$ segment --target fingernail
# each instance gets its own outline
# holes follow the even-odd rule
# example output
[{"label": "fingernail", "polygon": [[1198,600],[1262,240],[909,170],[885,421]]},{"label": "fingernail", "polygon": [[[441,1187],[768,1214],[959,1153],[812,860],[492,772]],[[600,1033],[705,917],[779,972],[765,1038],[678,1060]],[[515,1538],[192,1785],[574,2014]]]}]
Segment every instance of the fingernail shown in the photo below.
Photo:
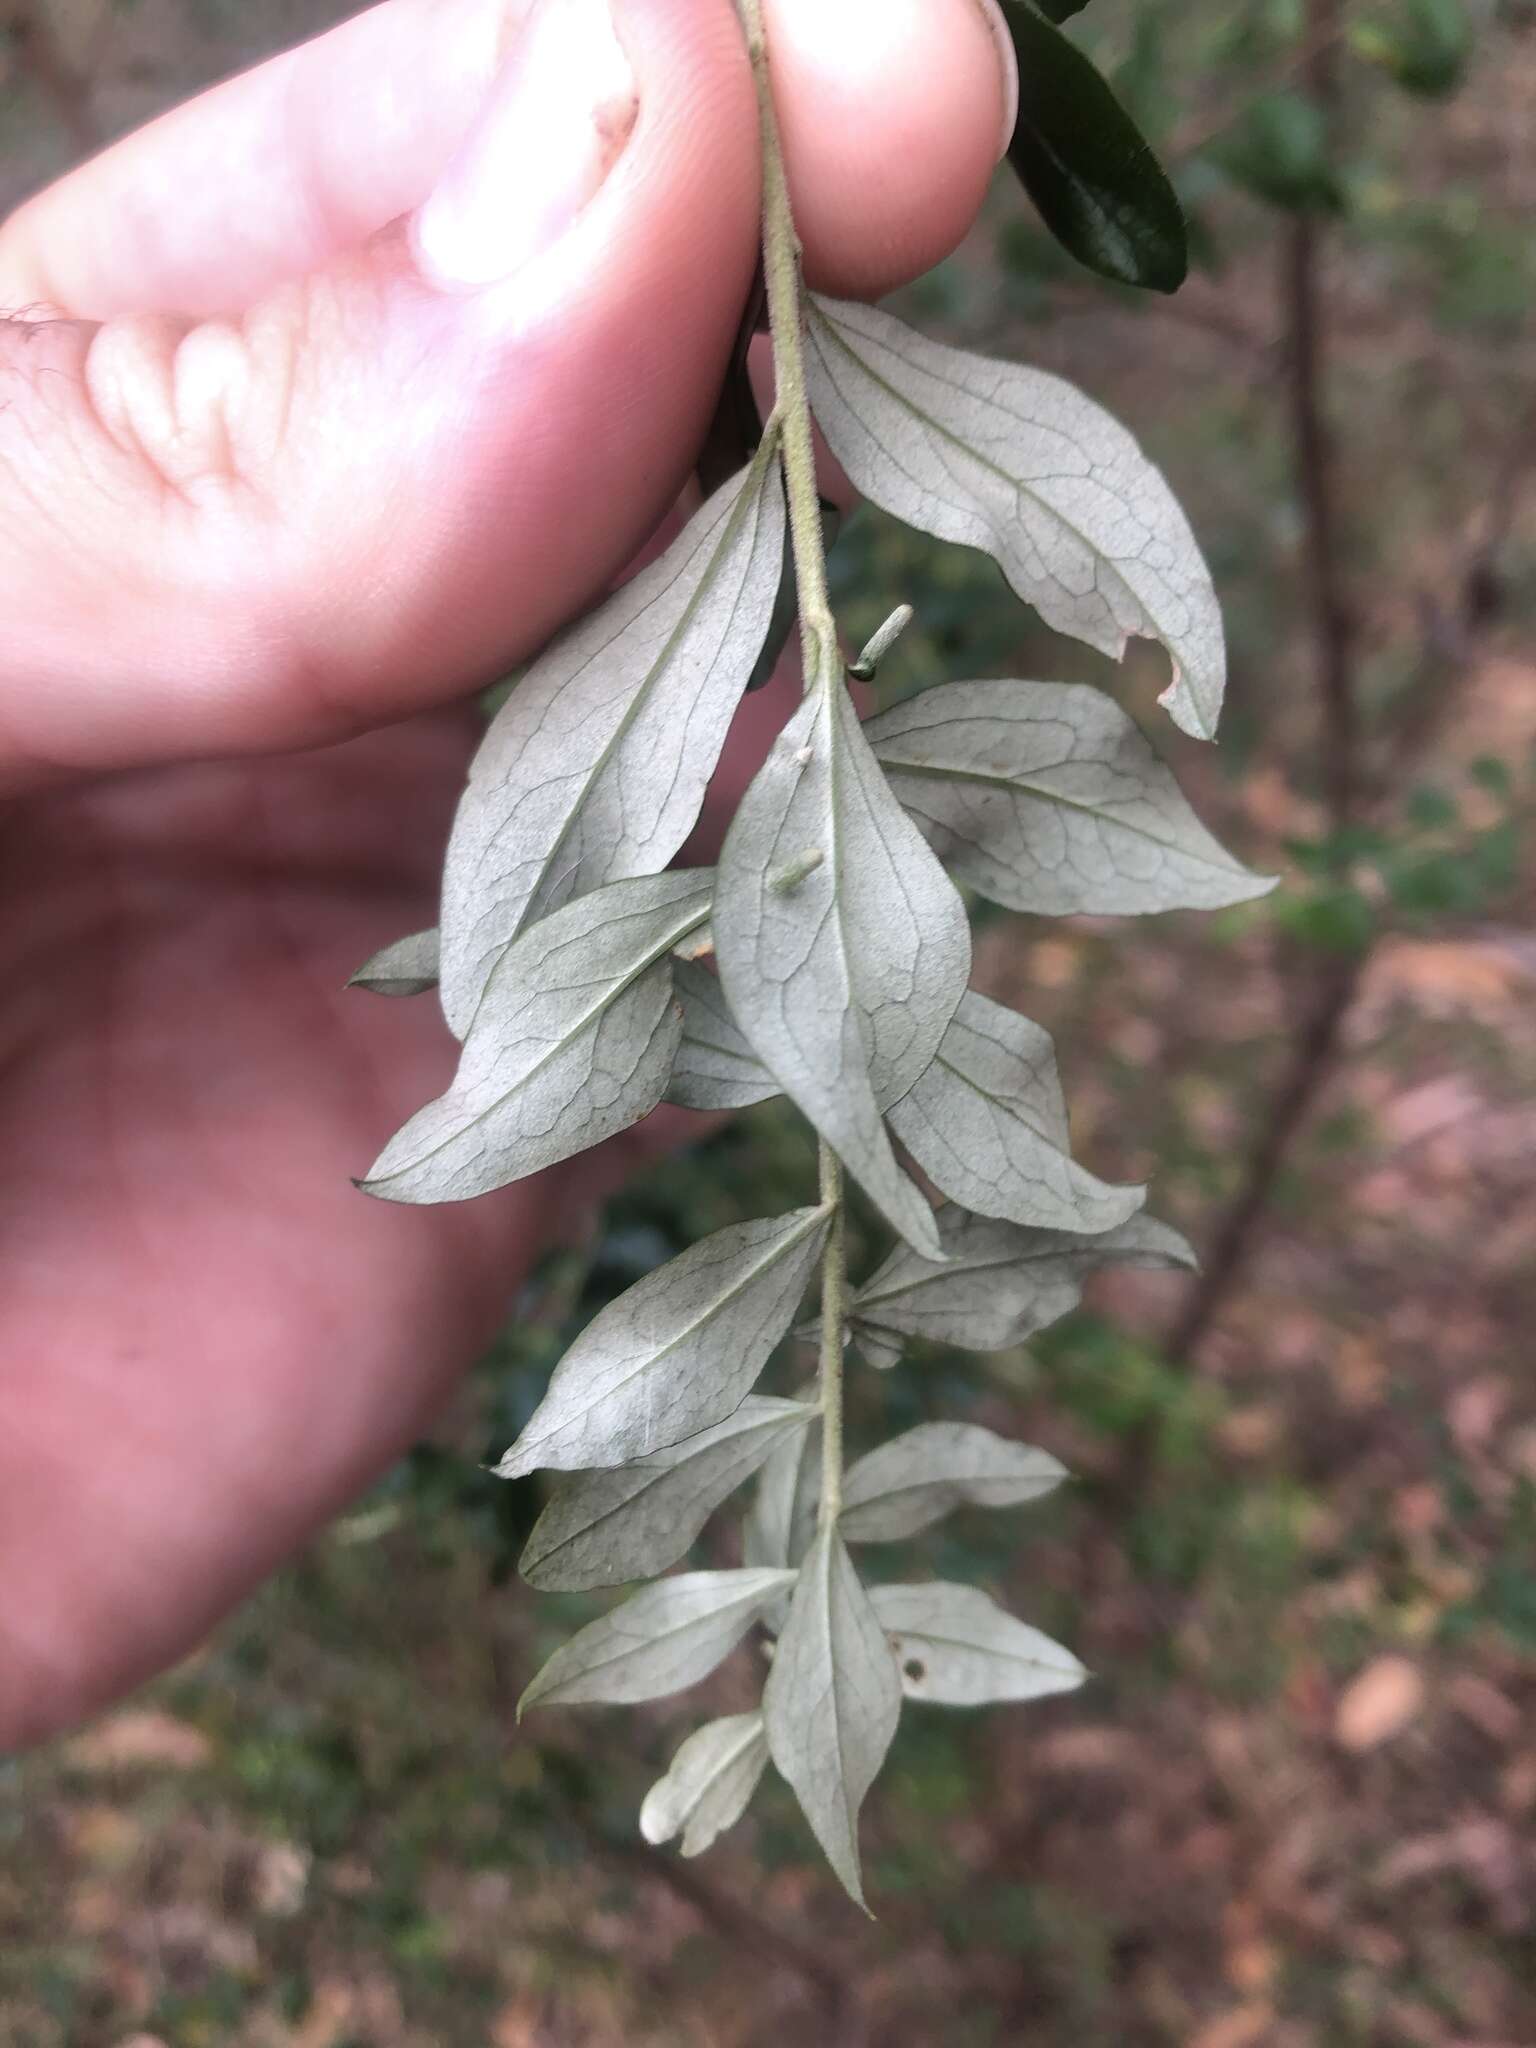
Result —
[{"label": "fingernail", "polygon": [[976,0],[996,42],[1000,64],[1003,101],[1003,116],[998,151],[999,160],[1006,154],[1013,136],[1019,109],[1020,85],[1016,50],[1005,18],[997,0]]},{"label": "fingernail", "polygon": [[415,220],[417,259],[433,282],[478,287],[505,279],[557,241],[596,194],[626,144],[638,114],[635,77],[617,38],[607,0],[537,0],[512,47],[487,105]]}]

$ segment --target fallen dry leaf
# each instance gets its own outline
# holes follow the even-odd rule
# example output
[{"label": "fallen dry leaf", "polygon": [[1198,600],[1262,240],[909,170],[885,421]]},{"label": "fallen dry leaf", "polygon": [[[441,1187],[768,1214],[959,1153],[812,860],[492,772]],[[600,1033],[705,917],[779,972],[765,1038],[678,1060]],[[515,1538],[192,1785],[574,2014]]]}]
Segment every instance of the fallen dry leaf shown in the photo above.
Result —
[{"label": "fallen dry leaf", "polygon": [[1352,1681],[1339,1700],[1334,1719],[1334,1737],[1341,1747],[1355,1754],[1367,1753],[1402,1733],[1418,1715],[1424,1703],[1424,1683],[1417,1666],[1404,1656],[1384,1655],[1369,1665]]},{"label": "fallen dry leaf", "polygon": [[1192,2038],[1188,2048],[1254,2048],[1267,2039],[1275,2017],[1274,2009],[1267,2004],[1252,2003],[1241,2006],[1219,2016],[1204,2027]]},{"label": "fallen dry leaf", "polygon": [[153,1767],[187,1770],[203,1767],[212,1757],[212,1747],[207,1737],[193,1725],[155,1708],[134,1708],[119,1712],[70,1741],[65,1747],[65,1760],[75,1768],[89,1771]]}]

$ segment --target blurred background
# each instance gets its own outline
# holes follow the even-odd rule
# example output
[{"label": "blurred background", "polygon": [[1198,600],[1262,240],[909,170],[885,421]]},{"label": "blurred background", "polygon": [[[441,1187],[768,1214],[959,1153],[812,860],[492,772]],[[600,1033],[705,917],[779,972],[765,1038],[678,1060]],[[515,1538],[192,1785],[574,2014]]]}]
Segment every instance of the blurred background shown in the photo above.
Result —
[{"label": "blurred background", "polygon": [[[1196,229],[1197,272],[1175,300],[1129,294],[1074,271],[1034,223],[1005,170],[977,235],[910,299],[935,332],[1066,373],[1126,420],[1165,466],[1210,556],[1233,641],[1233,691],[1219,754],[1182,741],[1152,710],[1161,660],[1142,648],[1122,671],[1038,630],[982,558],[936,547],[865,511],[847,528],[835,567],[852,642],[905,598],[920,617],[880,680],[885,700],[942,677],[1020,675],[1105,683],[1142,715],[1207,819],[1238,856],[1285,879],[1272,899],[1215,917],[980,924],[977,981],[1056,1032],[1080,1156],[1104,1177],[1142,1180],[1204,1253],[1203,1277],[1115,1274],[1025,1355],[926,1354],[852,1387],[855,1442],[933,1415],[984,1420],[1063,1457],[1078,1482],[1022,1515],[958,1518],[881,1566],[979,1580],[1077,1651],[1097,1676],[1074,1697],[966,1717],[910,1707],[864,1826],[875,1925],[842,1900],[780,1786],[700,1863],[642,1844],[635,1810],[702,1701],[511,1723],[521,1685],[592,1604],[527,1594],[513,1567],[540,1492],[487,1478],[576,1328],[627,1283],[709,1229],[805,1199],[814,1164],[793,1116],[771,1104],[629,1190],[594,1241],[551,1261],[443,1429],[188,1663],[105,1721],[0,1775],[0,2041],[7,2048],[649,2048],[751,2048],[786,2038],[838,2048],[1529,2048],[1536,2040],[1536,1117],[1536,487],[1536,6],[1513,0],[1098,0],[1074,24],[1173,168]],[[351,11],[322,0],[0,0],[0,209],[158,107]],[[709,1704],[739,1705],[728,1668]]]}]

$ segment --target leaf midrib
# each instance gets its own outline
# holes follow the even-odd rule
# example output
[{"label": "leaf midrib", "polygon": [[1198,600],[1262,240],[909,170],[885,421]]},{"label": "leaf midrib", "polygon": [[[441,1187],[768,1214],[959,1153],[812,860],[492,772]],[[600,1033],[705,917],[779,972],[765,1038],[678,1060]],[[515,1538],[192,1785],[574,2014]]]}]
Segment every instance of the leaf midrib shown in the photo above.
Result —
[{"label": "leaf midrib", "polygon": [[746,517],[747,507],[758,505],[758,493],[777,453],[777,430],[764,434],[735,502],[720,531],[712,555],[673,630],[635,690],[612,735],[590,765],[557,838],[551,844],[508,945],[535,920],[529,915],[589,796],[647,704],[658,679],[672,663],[680,639],[692,623],[706,595],[710,591]]},{"label": "leaf midrib", "polygon": [[[439,1156],[511,1101],[551,1061],[560,1056],[634,985],[647,971],[672,950],[679,940],[709,917],[713,891],[709,891],[701,907],[684,920],[674,920],[675,927],[634,968],[619,980],[604,983],[604,991],[578,1021],[516,1078],[506,1090],[429,1150],[420,1154],[383,1180],[368,1185],[387,1185]],[[497,960],[492,977],[507,958],[505,951]]]},{"label": "leaf midrib", "polygon": [[[888,381],[879,371],[844,338],[843,332],[815,298],[810,299],[812,325],[824,329],[853,364],[881,388],[897,404],[956,449],[986,469],[1014,490],[1028,495],[1032,502],[1074,536],[1094,557],[1110,566],[1124,580],[1119,558],[1107,554],[1077,523],[1042,498],[1028,480],[1013,475],[945,426]],[[1126,584],[1127,589],[1149,619],[1152,615],[1149,606]],[[1072,440],[1061,428],[1051,428],[1065,440]],[[924,370],[941,382],[937,372]],[[1096,465],[1089,463],[1090,477]],[[969,399],[976,394],[962,392]],[[1031,425],[1049,424],[1031,421]]]},{"label": "leaf midrib", "polygon": [[809,1210],[793,1231],[770,1243],[752,1267],[729,1290],[657,1348],[648,1352],[623,1378],[608,1385],[602,1393],[594,1396],[553,1429],[536,1438],[527,1438],[528,1444],[549,1444],[567,1433],[575,1423],[585,1420],[595,1408],[613,1399],[616,1393],[653,1368],[723,1313],[733,1300],[781,1258],[785,1257],[813,1230],[825,1227],[829,1212],[824,1206]]},{"label": "leaf midrib", "polygon": [[1116,817],[1101,808],[1035,784],[1025,774],[988,771],[937,763],[922,763],[893,756],[886,751],[886,746],[876,741],[874,751],[884,767],[898,775],[974,783],[1012,793],[1026,794],[1041,802],[1050,803],[1141,838],[1160,849],[1225,873],[1229,865],[1234,872],[1245,873],[1239,863],[1219,862],[1204,854],[1193,853],[1167,837]]},{"label": "leaf midrib", "polygon": [[[537,1570],[591,1536],[617,1516],[628,1513],[657,1486],[685,1471],[693,1458],[709,1455],[732,1441],[728,1438],[702,1452],[696,1451],[645,1474],[640,1485],[631,1493],[582,1525],[531,1561],[524,1571]],[[776,1447],[777,1436],[807,1426],[817,1411],[807,1407],[803,1417],[778,1414],[752,1417],[736,1435],[740,1445],[756,1430],[765,1438],[755,1464],[750,1464],[726,1491],[732,1492],[758,1469]],[[665,1451],[644,1454],[648,1457],[665,1456]]]}]

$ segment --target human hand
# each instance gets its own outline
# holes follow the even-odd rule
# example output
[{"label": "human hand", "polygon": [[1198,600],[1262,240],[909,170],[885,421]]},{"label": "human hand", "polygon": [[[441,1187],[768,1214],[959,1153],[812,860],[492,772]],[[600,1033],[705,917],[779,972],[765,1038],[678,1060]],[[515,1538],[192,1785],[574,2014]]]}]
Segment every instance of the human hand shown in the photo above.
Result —
[{"label": "human hand", "polygon": [[[408,1109],[442,1087],[453,1050],[429,1005],[376,1003],[343,987],[375,946],[429,920],[443,842],[475,730],[464,696],[535,648],[624,566],[676,497],[709,414],[755,259],[757,162],[752,85],[729,0],[614,0],[615,46],[603,0],[393,0],[167,116],[37,197],[0,234],[0,475],[0,963],[0,1750],[64,1727],[172,1659],[408,1445],[505,1313],[533,1257],[616,1169],[601,1155],[467,1206],[407,1211],[366,1200],[349,1183]],[[929,267],[964,234],[1000,149],[1011,82],[982,0],[770,0],[770,36],[809,274],[831,291],[872,295]],[[773,713],[749,699],[740,745]]]}]

